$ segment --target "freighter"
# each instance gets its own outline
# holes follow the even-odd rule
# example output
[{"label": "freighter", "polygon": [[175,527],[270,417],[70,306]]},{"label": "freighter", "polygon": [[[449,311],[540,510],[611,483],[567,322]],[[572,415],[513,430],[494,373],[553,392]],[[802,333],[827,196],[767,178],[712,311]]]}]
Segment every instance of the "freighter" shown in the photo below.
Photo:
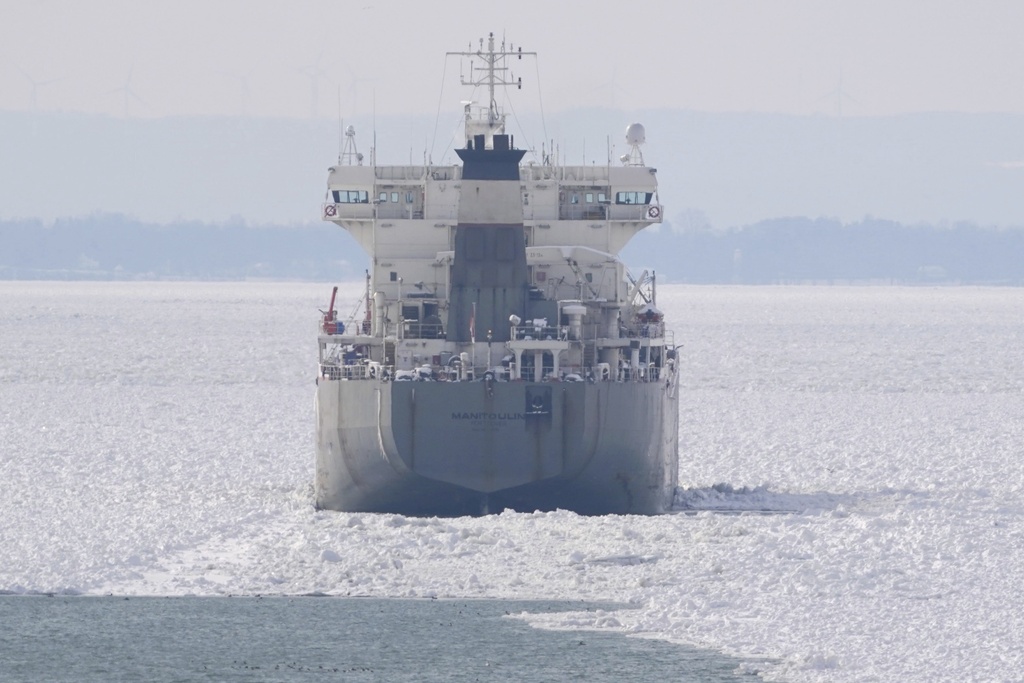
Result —
[{"label": "freighter", "polygon": [[626,129],[629,152],[602,165],[561,165],[547,152],[524,164],[525,150],[516,149],[496,100],[496,90],[514,85],[507,63],[533,55],[491,37],[476,50],[447,53],[474,60],[462,85],[487,88],[487,106],[464,103],[465,134],[457,165],[377,165],[373,151],[366,166],[356,148],[354,130],[349,126],[337,165],[330,168],[322,217],[346,229],[370,255],[364,313],[342,321],[335,312],[335,291],[321,321],[316,402],[317,425],[315,499],[319,509],[447,516],[501,511],[572,510],[582,514],[656,514],[669,507],[677,480],[678,412],[676,347],[657,306],[654,274],[633,277],[616,255],[638,231],[661,220],[655,169],[643,162],[644,128],[636,123]]}]

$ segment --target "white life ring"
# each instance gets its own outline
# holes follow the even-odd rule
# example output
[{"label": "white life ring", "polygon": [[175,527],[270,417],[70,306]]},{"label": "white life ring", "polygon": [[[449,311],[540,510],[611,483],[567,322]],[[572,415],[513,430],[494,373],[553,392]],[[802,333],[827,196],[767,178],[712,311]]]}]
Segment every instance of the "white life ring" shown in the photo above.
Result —
[{"label": "white life ring", "polygon": [[337,208],[334,204],[330,204],[324,207],[324,213],[326,217],[335,217],[337,213]]},{"label": "white life ring", "polygon": [[660,215],[660,208],[657,206],[650,206],[647,213],[649,218],[658,218]]}]

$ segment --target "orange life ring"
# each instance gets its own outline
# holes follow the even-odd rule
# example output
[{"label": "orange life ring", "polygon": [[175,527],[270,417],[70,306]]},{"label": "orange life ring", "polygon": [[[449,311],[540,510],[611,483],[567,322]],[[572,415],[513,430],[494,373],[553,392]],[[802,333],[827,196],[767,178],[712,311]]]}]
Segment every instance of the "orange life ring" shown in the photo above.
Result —
[{"label": "orange life ring", "polygon": [[324,213],[326,217],[335,217],[337,213],[337,208],[334,204],[330,204],[325,206]]},{"label": "orange life ring", "polygon": [[648,218],[658,218],[660,215],[660,208],[656,206],[651,206],[648,210]]}]

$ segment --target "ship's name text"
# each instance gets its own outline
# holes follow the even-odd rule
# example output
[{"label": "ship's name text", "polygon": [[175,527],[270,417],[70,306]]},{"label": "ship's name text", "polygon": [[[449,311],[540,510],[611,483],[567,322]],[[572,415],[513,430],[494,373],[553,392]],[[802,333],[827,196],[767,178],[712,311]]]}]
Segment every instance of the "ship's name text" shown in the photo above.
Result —
[{"label": "ship's name text", "polygon": [[525,413],[486,412],[451,412],[451,420],[525,420]]}]

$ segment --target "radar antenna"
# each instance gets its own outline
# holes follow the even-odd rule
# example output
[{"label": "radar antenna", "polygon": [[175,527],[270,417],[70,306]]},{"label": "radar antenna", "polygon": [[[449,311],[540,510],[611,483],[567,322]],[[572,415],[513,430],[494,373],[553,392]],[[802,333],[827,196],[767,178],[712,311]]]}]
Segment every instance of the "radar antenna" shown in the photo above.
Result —
[{"label": "radar antenna", "polygon": [[625,166],[645,166],[641,149],[645,141],[645,129],[643,125],[639,123],[633,123],[627,127],[625,136],[627,144],[630,145],[630,152],[621,156],[620,159]]},{"label": "radar antenna", "polygon": [[339,158],[339,163],[346,165],[362,165],[363,155],[357,151],[355,140],[355,131],[354,126],[350,125],[345,129],[345,138],[343,150]]}]

